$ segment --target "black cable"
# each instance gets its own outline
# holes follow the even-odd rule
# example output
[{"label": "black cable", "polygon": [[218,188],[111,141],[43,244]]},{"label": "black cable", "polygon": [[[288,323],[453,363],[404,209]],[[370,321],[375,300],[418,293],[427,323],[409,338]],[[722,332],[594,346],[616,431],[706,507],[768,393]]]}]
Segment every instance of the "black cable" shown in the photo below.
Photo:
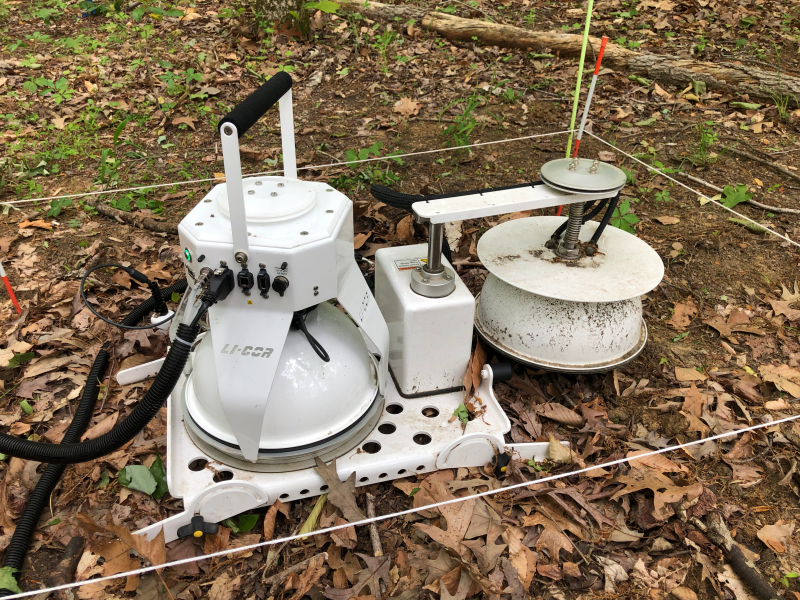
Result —
[{"label": "black cable", "polygon": [[328,354],[318,341],[310,334],[305,324],[305,320],[308,313],[315,309],[317,305],[298,311],[294,311],[291,327],[294,329],[299,330],[304,334],[312,348],[321,359],[325,362],[330,362],[330,358]]},{"label": "black cable", "polygon": [[609,222],[615,210],[620,198],[620,194],[618,192],[609,202],[608,207],[599,225],[593,235],[589,243],[590,244],[596,246],[598,241]]},{"label": "black cable", "polygon": [[[18,520],[11,540],[5,552],[3,566],[16,569],[15,578],[21,570],[39,519],[63,473],[65,466],[58,464],[49,464],[45,468],[33,491],[27,501],[22,514]],[[100,380],[106,371],[109,359],[105,343],[95,358],[80,401],[72,420],[62,439],[62,443],[78,443],[91,420],[100,389]],[[134,309],[123,319],[122,324],[132,324],[137,322],[158,304],[155,298],[150,298]],[[181,280],[158,293],[162,303],[174,293],[183,293],[188,285],[185,280]],[[14,592],[6,588],[0,588],[0,597],[12,596]]]},{"label": "black cable", "polygon": [[159,292],[157,284],[135,269],[115,263],[105,263],[91,268],[86,273],[83,277],[80,284],[80,295],[85,305],[96,317],[109,324],[123,329],[134,330],[143,330],[152,329],[173,319],[175,314],[161,321],[157,325],[141,326],[126,325],[124,319],[121,323],[113,321],[99,314],[89,303],[85,295],[85,284],[90,274],[98,269],[106,267],[116,267],[122,269],[135,280],[145,284],[150,288],[152,296],[151,310],[154,308],[161,316],[168,312],[164,299]]}]

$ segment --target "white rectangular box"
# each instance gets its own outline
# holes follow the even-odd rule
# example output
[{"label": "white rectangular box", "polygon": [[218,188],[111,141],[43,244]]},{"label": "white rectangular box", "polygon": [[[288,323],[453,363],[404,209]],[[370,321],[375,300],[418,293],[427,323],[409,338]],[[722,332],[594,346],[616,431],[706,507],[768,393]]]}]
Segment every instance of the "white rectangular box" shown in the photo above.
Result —
[{"label": "white rectangular box", "polygon": [[[475,301],[470,291],[457,275],[455,291],[443,298],[428,298],[415,293],[410,286],[413,268],[426,264],[427,244],[383,248],[376,252],[375,277],[375,298],[389,328],[390,340],[389,367],[402,395],[411,396],[461,387],[470,357]],[[451,266],[443,256],[442,263]]]}]

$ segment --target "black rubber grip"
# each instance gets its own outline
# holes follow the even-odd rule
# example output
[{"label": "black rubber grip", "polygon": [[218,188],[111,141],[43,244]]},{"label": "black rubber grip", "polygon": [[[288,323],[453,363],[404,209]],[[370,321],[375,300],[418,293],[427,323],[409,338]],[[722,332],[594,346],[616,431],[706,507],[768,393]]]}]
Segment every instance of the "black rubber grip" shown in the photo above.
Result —
[{"label": "black rubber grip", "polygon": [[292,87],[292,78],[288,73],[281,71],[276,74],[260,87],[230,111],[219,123],[219,129],[226,123],[231,123],[236,126],[240,138]]},{"label": "black rubber grip", "polygon": [[497,383],[511,379],[513,376],[513,371],[510,363],[504,361],[496,363],[490,365],[493,375],[493,382]]}]

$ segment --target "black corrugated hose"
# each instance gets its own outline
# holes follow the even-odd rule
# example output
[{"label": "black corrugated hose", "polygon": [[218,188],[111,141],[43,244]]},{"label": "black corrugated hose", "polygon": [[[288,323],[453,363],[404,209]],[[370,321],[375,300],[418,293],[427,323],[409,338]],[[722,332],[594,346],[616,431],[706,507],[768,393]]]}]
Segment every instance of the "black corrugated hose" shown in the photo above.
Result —
[{"label": "black corrugated hose", "polygon": [[[59,481],[67,463],[89,460],[81,457],[77,460],[70,460],[62,464],[48,464],[27,501],[23,512],[18,521],[10,543],[5,552],[3,566],[15,569],[19,572],[22,568],[35,529],[52,493]],[[37,447],[66,448],[84,445],[78,443],[91,420],[100,389],[100,381],[108,366],[109,354],[105,343],[96,356],[87,380],[81,399],[70,424],[59,445],[37,444]],[[134,309],[121,322],[126,325],[134,325],[158,306],[156,300],[151,297]],[[183,293],[188,285],[184,279],[161,291],[162,301],[167,300],[176,292]],[[181,356],[188,356],[189,346],[179,343],[172,346],[181,348]],[[128,441],[116,442],[120,437],[114,437],[115,448],[104,449],[101,455],[106,454]],[[179,337],[188,341],[194,339],[190,332],[179,330]],[[10,596],[16,593],[8,589],[0,588],[0,597]],[[184,357],[180,368],[170,367],[170,371],[176,371],[179,375],[186,361]],[[24,458],[28,458],[9,449],[8,454]],[[166,397],[164,396],[158,405],[159,409]],[[134,435],[150,420],[149,417]]]}]

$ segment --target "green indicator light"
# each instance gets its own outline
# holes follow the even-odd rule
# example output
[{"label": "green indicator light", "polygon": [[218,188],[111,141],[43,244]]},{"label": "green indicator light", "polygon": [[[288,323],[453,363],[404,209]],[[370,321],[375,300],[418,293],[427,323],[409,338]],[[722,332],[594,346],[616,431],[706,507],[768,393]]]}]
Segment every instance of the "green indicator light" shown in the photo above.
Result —
[{"label": "green indicator light", "polygon": [[192,263],[192,257],[190,252],[188,248],[185,248],[184,251],[185,256],[188,262]]}]

